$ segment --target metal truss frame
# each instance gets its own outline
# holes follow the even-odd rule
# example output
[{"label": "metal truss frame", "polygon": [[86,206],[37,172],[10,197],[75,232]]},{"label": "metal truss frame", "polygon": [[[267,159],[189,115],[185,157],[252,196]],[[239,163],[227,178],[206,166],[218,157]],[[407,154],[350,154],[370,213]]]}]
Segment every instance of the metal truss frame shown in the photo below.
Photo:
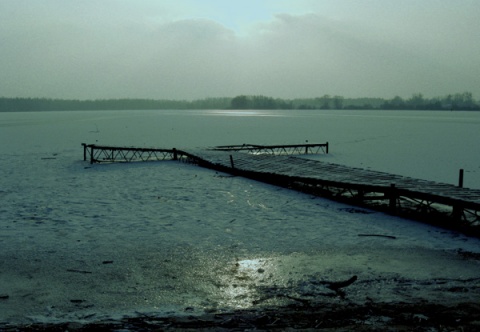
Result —
[{"label": "metal truss frame", "polygon": [[318,154],[323,153],[328,154],[328,150],[329,142],[319,144],[310,144],[288,145],[259,145],[247,144],[239,145],[219,146],[212,148],[212,150],[223,151],[227,151],[246,152],[251,154],[260,155],[295,155],[314,154]]},{"label": "metal truss frame", "polygon": [[153,161],[172,160],[177,160],[180,153],[182,152],[175,149],[165,149],[143,148],[113,147],[82,144],[84,147],[84,160],[87,160],[88,155],[90,159],[90,163],[121,162]]}]

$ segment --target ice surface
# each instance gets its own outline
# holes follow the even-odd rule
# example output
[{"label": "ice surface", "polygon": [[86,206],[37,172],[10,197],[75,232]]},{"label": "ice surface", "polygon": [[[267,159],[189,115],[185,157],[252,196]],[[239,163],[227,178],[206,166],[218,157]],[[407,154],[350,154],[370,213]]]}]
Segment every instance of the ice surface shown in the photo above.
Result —
[{"label": "ice surface", "polygon": [[[479,155],[465,149],[469,140],[478,140],[480,113],[381,113],[355,113],[352,119],[347,112],[299,113],[296,117],[289,114],[190,112],[137,112],[80,112],[0,113],[1,164],[0,197],[0,294],[8,296],[0,299],[0,322],[97,320],[141,313],[172,314],[250,307],[256,302],[260,305],[279,304],[285,299],[264,295],[287,291],[297,296],[316,294],[323,300],[322,291],[312,280],[345,280],[356,274],[359,280],[348,288],[349,300],[361,303],[368,298],[380,301],[411,301],[415,299],[430,299],[443,302],[476,301],[479,292],[460,293],[444,291],[479,277],[479,260],[465,260],[461,252],[480,252],[480,241],[460,234],[368,210],[355,208],[334,202],[173,161],[141,163],[91,165],[83,160],[82,142],[132,146],[187,147],[250,143],[269,144],[331,141],[331,155],[314,157],[337,162],[418,177],[428,173],[429,179],[446,182],[446,173],[455,172],[453,159],[462,160],[467,171],[466,182],[478,188]],[[357,236],[365,233],[396,236],[392,238]]]}]

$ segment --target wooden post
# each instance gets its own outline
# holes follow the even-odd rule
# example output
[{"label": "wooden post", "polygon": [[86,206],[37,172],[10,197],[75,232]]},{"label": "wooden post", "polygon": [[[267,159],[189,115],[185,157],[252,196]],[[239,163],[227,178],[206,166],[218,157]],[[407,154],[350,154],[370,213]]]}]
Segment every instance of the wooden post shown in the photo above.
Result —
[{"label": "wooden post", "polygon": [[361,189],[360,188],[357,192],[357,199],[360,201],[358,202],[363,202],[365,194],[365,191]]},{"label": "wooden post", "polygon": [[82,143],[84,151],[83,153],[84,157],[84,161],[86,161],[87,156],[86,158],[86,152],[87,148],[85,143]]},{"label": "wooden post", "polygon": [[458,204],[454,204],[452,207],[452,216],[455,221],[462,221],[463,216],[464,212],[463,207],[459,202]]},{"label": "wooden post", "polygon": [[305,146],[305,154],[308,154],[308,146]]},{"label": "wooden post", "polygon": [[178,157],[176,148],[173,148],[173,160],[178,160]]},{"label": "wooden post", "polygon": [[234,167],[234,163],[232,155],[230,155],[230,161],[232,170]]},{"label": "wooden post", "polygon": [[389,195],[389,210],[393,213],[397,212],[396,211],[396,203],[397,197],[395,184],[393,182],[390,186]]},{"label": "wooden post", "polygon": [[326,142],[326,154],[330,153],[329,152],[329,142]]},{"label": "wooden post", "polygon": [[[464,211],[462,205],[460,204],[456,204],[452,206],[452,217],[457,221],[461,221],[463,216]],[[458,186],[459,188],[463,188],[464,169],[460,169],[459,172],[459,179]]]},{"label": "wooden post", "polygon": [[93,164],[94,162],[94,145],[91,145],[90,148],[90,164]]}]

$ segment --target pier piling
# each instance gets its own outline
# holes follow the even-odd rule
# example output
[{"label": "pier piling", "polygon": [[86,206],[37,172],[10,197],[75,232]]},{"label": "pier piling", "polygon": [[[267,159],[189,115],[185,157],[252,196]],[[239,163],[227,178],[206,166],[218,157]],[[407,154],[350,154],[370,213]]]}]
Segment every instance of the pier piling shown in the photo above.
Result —
[{"label": "pier piling", "polygon": [[391,185],[390,183],[389,198],[389,208],[390,212],[394,214],[396,211],[396,203],[397,199],[396,186],[393,182]]},{"label": "pier piling", "polygon": [[84,154],[84,159],[82,160],[86,161],[87,159],[87,147],[86,143],[82,143],[83,149],[84,149],[83,156]]}]

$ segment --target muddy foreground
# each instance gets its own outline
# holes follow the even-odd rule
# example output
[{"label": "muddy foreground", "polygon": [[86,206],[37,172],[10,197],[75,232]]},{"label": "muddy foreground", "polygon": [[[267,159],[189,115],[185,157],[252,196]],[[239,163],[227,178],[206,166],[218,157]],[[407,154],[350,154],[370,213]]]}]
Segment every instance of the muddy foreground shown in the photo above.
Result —
[{"label": "muddy foreground", "polygon": [[76,323],[50,324],[39,324],[19,326],[8,328],[4,331],[120,331],[183,330],[217,331],[236,330],[302,330],[317,329],[337,331],[474,331],[480,331],[480,304],[466,303],[450,306],[425,302],[412,304],[402,303],[368,303],[361,305],[354,304],[335,306],[317,304],[311,307],[307,302],[303,303],[298,302],[281,308],[274,308],[258,310],[246,310],[223,313],[208,313],[200,316],[188,315],[180,317],[144,317],[130,318],[113,322],[108,321],[84,324]]}]

